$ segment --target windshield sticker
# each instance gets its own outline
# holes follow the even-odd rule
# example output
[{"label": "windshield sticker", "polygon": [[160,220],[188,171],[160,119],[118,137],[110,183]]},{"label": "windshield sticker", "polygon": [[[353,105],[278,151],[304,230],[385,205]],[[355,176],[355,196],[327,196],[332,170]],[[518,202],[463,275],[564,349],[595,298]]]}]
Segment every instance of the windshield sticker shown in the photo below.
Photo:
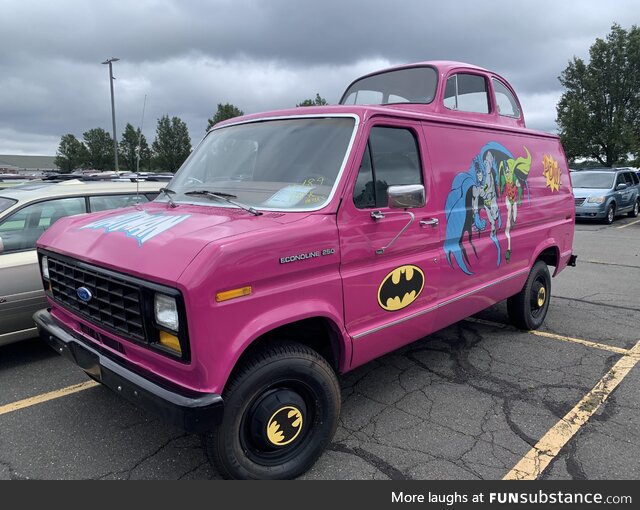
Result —
[{"label": "windshield sticker", "polygon": [[290,185],[281,189],[271,196],[268,200],[264,202],[263,206],[277,208],[289,208],[294,206],[304,199],[314,187],[313,186],[297,185]]},{"label": "windshield sticker", "polygon": [[124,232],[127,237],[135,237],[139,246],[154,237],[164,232],[192,216],[190,215],[179,215],[149,214],[145,212],[135,212],[110,217],[90,223],[79,229],[92,229],[96,230],[103,229],[105,233],[120,232]]}]

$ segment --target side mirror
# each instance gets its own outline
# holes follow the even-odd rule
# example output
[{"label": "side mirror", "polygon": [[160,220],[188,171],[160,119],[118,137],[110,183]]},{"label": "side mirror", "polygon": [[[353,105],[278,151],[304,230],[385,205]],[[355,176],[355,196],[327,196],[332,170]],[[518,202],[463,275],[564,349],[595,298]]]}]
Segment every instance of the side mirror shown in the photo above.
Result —
[{"label": "side mirror", "polygon": [[621,183],[616,186],[616,190],[619,191],[623,190],[627,188],[627,184],[625,183]]},{"label": "side mirror", "polygon": [[391,208],[403,208],[401,209],[423,207],[425,204],[425,190],[423,185],[417,184],[415,185],[403,185],[389,186],[387,191],[388,193],[388,207]]}]

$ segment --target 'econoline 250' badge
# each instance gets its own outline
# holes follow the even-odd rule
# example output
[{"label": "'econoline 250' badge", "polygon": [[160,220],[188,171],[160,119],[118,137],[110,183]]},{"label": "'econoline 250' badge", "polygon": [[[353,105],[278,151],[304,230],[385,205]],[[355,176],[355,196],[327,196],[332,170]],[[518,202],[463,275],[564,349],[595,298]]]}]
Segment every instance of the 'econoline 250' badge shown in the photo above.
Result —
[{"label": "'econoline 250' badge", "polygon": [[423,290],[425,281],[423,271],[418,267],[414,265],[405,265],[396,268],[386,275],[379,287],[378,292],[378,302],[381,307],[388,311],[396,311],[404,308],[408,306],[416,300]]}]

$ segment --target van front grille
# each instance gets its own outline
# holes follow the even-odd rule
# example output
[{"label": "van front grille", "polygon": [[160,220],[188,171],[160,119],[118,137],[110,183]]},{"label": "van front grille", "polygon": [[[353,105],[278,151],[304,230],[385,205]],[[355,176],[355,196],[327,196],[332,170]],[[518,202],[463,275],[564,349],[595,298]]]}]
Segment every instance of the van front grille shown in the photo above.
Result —
[{"label": "van front grille", "polygon": [[586,198],[575,198],[575,204],[576,206],[580,206],[584,203],[585,199]]},{"label": "van front grille", "polygon": [[[143,301],[140,288],[133,285],[111,273],[104,273],[97,269],[93,269],[84,264],[80,265],[70,261],[57,259],[49,255],[48,264],[52,296],[56,301],[75,312],[92,323],[121,335],[125,338],[140,342],[148,342],[145,333],[143,311],[142,305]],[[79,298],[81,293],[84,299]]]}]

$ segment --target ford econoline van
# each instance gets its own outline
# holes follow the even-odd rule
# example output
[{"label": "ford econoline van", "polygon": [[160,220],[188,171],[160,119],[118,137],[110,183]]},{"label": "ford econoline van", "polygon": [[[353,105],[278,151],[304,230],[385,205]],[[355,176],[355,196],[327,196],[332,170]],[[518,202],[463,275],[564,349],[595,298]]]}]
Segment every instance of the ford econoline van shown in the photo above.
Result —
[{"label": "ford econoline van", "polygon": [[506,299],[510,318],[518,328],[535,329],[542,325],[551,300],[551,277],[576,261],[572,251],[575,209],[567,163],[558,136],[527,129],[518,97],[505,79],[485,69],[455,62],[427,62],[388,69],[359,78],[348,87],[338,106],[308,107],[245,116],[214,125],[154,203],[59,221],[38,241],[40,265],[50,307],[35,314],[43,339],[101,383],[186,430],[202,432],[207,456],[224,476],[232,478],[293,478],[309,469],[332,439],[340,413],[339,375]]}]

